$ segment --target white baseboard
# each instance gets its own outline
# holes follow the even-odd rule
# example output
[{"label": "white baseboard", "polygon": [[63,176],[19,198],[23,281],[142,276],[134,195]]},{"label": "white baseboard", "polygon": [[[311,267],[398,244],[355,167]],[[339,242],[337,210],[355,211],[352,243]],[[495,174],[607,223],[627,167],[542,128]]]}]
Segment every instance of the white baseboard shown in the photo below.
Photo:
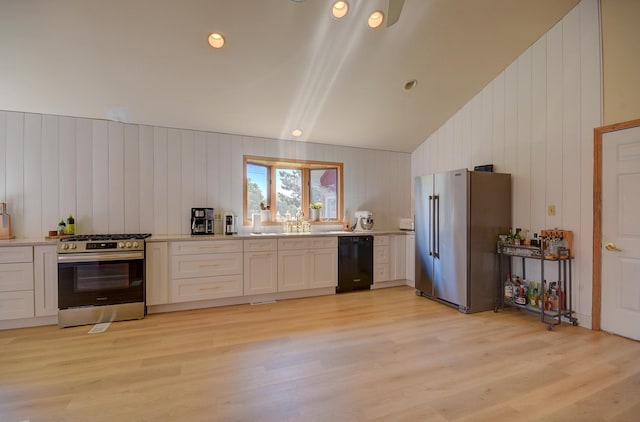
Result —
[{"label": "white baseboard", "polygon": [[147,314],[182,311],[243,304],[258,303],[272,303],[281,300],[309,297],[331,295],[335,295],[335,287],[324,288],[266,294],[228,298],[201,301],[156,305],[147,305]]}]

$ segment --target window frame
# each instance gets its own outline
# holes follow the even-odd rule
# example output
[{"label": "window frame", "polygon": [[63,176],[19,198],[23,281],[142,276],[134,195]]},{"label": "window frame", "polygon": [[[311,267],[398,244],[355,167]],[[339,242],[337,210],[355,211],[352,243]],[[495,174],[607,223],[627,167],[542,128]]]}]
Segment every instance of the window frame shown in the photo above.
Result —
[{"label": "window frame", "polygon": [[[291,169],[302,170],[302,181],[301,204],[305,219],[309,218],[310,196],[310,170],[315,169],[336,169],[336,185],[337,189],[336,196],[336,205],[337,217],[330,220],[311,222],[313,224],[327,224],[331,225],[340,224],[344,216],[344,186],[343,163],[337,162],[333,162],[265,157],[245,155],[243,159],[243,223],[246,227],[252,224],[248,216],[247,185],[248,180],[247,175],[247,164],[254,164],[268,167],[268,185],[266,195],[268,199],[268,204],[276,204],[276,198],[275,180],[277,168],[287,168]],[[263,223],[263,225],[277,225],[282,223],[276,221],[276,207],[274,206],[270,211],[272,221]]]}]

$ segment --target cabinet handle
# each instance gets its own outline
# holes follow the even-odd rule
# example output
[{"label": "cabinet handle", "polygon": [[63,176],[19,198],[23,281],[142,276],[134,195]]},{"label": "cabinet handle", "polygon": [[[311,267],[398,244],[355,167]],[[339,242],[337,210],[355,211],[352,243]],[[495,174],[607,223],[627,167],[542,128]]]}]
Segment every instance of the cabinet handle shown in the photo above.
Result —
[{"label": "cabinet handle", "polygon": [[206,246],[200,246],[199,249],[217,249],[221,247],[217,245],[208,245]]},{"label": "cabinet handle", "polygon": [[221,265],[219,264],[200,264],[201,269],[202,268],[207,267],[217,267]]},{"label": "cabinet handle", "polygon": [[217,286],[213,287],[203,287],[199,288],[199,291],[201,291],[216,290],[220,288],[220,286]]},{"label": "cabinet handle", "polygon": [[256,253],[254,254],[251,255],[255,257],[267,256],[271,256],[273,254],[269,253]]}]

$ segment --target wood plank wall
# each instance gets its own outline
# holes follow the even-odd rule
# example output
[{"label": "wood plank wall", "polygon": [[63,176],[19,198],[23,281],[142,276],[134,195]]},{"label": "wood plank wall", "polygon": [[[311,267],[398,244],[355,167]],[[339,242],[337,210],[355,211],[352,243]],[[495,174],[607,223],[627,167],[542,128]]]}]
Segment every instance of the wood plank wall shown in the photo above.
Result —
[{"label": "wood plank wall", "polygon": [[[464,106],[412,153],[412,176],[493,163],[495,171],[513,174],[513,227],[527,228],[538,233],[541,229],[558,227],[573,231],[576,244],[573,278],[574,282],[573,298],[582,324],[590,327],[592,278],[591,271],[592,227],[593,129],[602,124],[601,68],[599,8],[597,0],[584,0]],[[526,270],[532,280],[540,277],[539,267]],[[556,267],[549,267],[547,280],[555,280]],[[556,205],[556,216],[548,216],[547,205]]]},{"label": "wood plank wall", "polygon": [[397,218],[411,216],[410,172],[411,154],[308,143],[130,124],[100,120],[6,111],[0,111],[0,202],[6,202],[12,217],[14,235],[18,237],[38,238],[55,229],[58,221],[72,213],[76,219],[77,233],[95,233],[148,232],[158,234],[185,234],[190,232],[190,207],[214,207],[217,212],[233,211],[242,215],[242,158],[244,154],[271,157],[343,162],[345,175],[345,207],[353,222],[353,212],[359,209],[371,210],[374,214],[376,228],[397,228]]}]

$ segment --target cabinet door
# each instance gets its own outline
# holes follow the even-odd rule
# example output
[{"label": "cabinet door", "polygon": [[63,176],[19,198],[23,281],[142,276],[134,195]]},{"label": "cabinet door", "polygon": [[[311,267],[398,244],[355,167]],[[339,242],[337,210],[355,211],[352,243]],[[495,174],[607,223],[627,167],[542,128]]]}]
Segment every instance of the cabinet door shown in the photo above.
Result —
[{"label": "cabinet door", "polygon": [[337,286],[337,265],[338,257],[337,248],[315,249],[311,249],[309,252],[309,288],[333,287]]},{"label": "cabinet door", "polygon": [[145,272],[146,294],[146,305],[157,305],[169,303],[168,262],[168,242],[151,242],[146,244]]},{"label": "cabinet door", "polygon": [[244,296],[249,295],[271,293],[277,292],[278,287],[278,281],[277,277],[278,271],[278,256],[276,251],[266,251],[264,252],[245,252],[244,257]]},{"label": "cabinet door", "polygon": [[389,236],[374,236],[374,283],[389,281],[390,274],[389,257]]},{"label": "cabinet door", "polygon": [[57,260],[57,247],[55,245],[45,246],[34,246],[34,262],[33,266],[34,278],[35,317],[44,316],[52,316],[57,315],[58,309],[58,283]]},{"label": "cabinet door", "polygon": [[34,299],[33,290],[29,290],[27,291],[0,292],[0,320],[16,319],[21,318],[34,318]]},{"label": "cabinet door", "polygon": [[307,289],[309,284],[308,279],[309,270],[308,269],[308,249],[300,250],[287,250],[278,252],[278,291],[290,291]]},{"label": "cabinet door", "polygon": [[404,235],[392,235],[390,238],[390,250],[389,257],[390,275],[389,273],[390,280],[396,280],[405,279],[406,273],[405,252],[406,248]]},{"label": "cabinet door", "polygon": [[412,287],[415,286],[415,235],[407,235],[406,238],[406,274],[407,284]]}]

